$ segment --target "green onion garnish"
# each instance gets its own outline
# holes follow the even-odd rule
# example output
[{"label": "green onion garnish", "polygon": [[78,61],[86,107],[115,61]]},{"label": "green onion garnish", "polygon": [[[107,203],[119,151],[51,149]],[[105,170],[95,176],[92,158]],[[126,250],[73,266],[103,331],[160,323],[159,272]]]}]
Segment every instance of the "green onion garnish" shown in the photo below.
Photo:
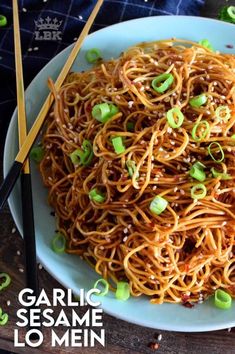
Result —
[{"label": "green onion garnish", "polygon": [[222,181],[223,180],[228,180],[232,178],[229,174],[225,173],[221,173],[218,171],[213,167],[212,169],[211,167],[211,171],[214,178],[216,178],[220,177]]},{"label": "green onion garnish", "polygon": [[114,149],[116,153],[116,154],[120,154],[126,151],[125,147],[123,143],[122,137],[118,136],[113,138],[112,137],[112,142]]},{"label": "green onion garnish", "polygon": [[153,88],[156,92],[161,93],[165,92],[172,84],[174,80],[174,76],[172,74],[168,73],[164,73],[164,74],[159,75],[153,79],[152,83],[151,84]]},{"label": "green onion garnish", "polygon": [[119,111],[118,107],[113,104],[103,103],[99,104],[97,104],[93,107],[92,112],[92,117],[102,123],[105,123],[117,113],[119,112]]},{"label": "green onion garnish", "polygon": [[51,244],[52,250],[56,253],[63,253],[65,252],[66,244],[66,240],[63,234],[59,233],[57,233],[52,240]]},{"label": "green onion garnish", "polygon": [[117,283],[117,287],[115,295],[118,300],[121,300],[126,301],[130,296],[130,292],[129,283],[121,281]]},{"label": "green onion garnish", "polygon": [[[193,140],[195,140],[197,142],[203,140],[207,135],[209,131],[210,127],[208,122],[204,120],[202,120],[195,124],[193,128],[191,133]],[[198,136],[198,132],[197,131],[203,127],[205,128],[203,132]]]},{"label": "green onion garnish", "polygon": [[133,132],[135,128],[135,123],[131,121],[129,123],[128,121],[126,125],[127,131]]},{"label": "green onion garnish", "polygon": [[190,105],[195,108],[198,108],[203,105],[207,102],[207,96],[205,94],[201,94],[201,95],[196,96],[190,99],[189,102]]},{"label": "green onion garnish", "polygon": [[[217,163],[219,163],[223,161],[224,159],[224,153],[223,149],[220,144],[221,143],[216,142],[212,142],[208,147],[208,152],[212,159]],[[221,154],[221,158],[217,159],[214,156],[212,152],[213,148],[213,144],[215,146],[214,148],[215,150],[217,146],[219,150],[218,152]]]},{"label": "green onion garnish", "polygon": [[0,279],[3,278],[4,278],[4,280],[1,284],[0,287],[0,291],[6,288],[10,285],[11,281],[11,277],[6,273],[0,273]]},{"label": "green onion garnish", "polygon": [[101,54],[100,50],[96,48],[91,48],[93,49],[88,50],[85,55],[86,60],[90,63],[94,63],[98,61],[100,58],[101,60]]},{"label": "green onion garnish", "polygon": [[35,161],[36,163],[40,163],[44,156],[44,150],[42,146],[36,146],[32,148],[30,152],[30,156],[34,162]]},{"label": "green onion garnish", "polygon": [[161,196],[157,196],[151,201],[150,206],[150,211],[155,214],[158,215],[160,215],[166,208],[168,204],[168,201],[162,197]]},{"label": "green onion garnish", "polygon": [[96,202],[97,203],[103,203],[105,200],[106,199],[104,194],[100,192],[95,188],[93,188],[89,193],[89,197],[91,200]]},{"label": "green onion garnish", "polygon": [[215,306],[222,309],[229,309],[231,307],[232,303],[232,297],[226,292],[220,289],[217,289],[215,292],[215,298],[214,296]]},{"label": "green onion garnish", "polygon": [[93,158],[94,154],[93,153],[93,149],[92,145],[90,141],[85,139],[82,144],[82,149],[84,150],[78,149],[77,149],[70,154],[70,158],[73,164],[75,165],[79,165],[88,166],[91,162]]},{"label": "green onion garnish", "polygon": [[180,109],[177,107],[176,107],[169,110],[166,115],[167,116],[168,124],[173,128],[178,128],[182,125],[184,120],[184,116]]},{"label": "green onion garnish", "polygon": [[234,133],[231,137],[231,139],[235,140],[235,135]]},{"label": "green onion garnish", "polygon": [[212,51],[214,51],[214,49],[209,41],[210,40],[204,39],[202,41],[201,39],[198,43],[202,46]]},{"label": "green onion garnish", "polygon": [[4,313],[2,312],[2,308],[0,308],[0,326],[3,326],[7,324],[9,317],[8,319],[8,314],[6,313]]},{"label": "green onion garnish", "polygon": [[220,11],[218,17],[221,20],[232,23],[235,23],[234,15],[235,11],[234,6],[223,6]]},{"label": "green onion garnish", "polygon": [[227,10],[227,12],[229,16],[232,20],[235,20],[235,6],[229,6]]},{"label": "green onion garnish", "polygon": [[[133,176],[135,171],[136,171],[136,165],[135,161],[132,160],[128,160],[127,159],[126,164],[130,178],[131,177]],[[139,176],[139,173],[137,171],[136,178],[140,177]]]},{"label": "green onion garnish", "polygon": [[206,196],[207,192],[207,189],[204,184],[198,184],[194,186],[191,189],[191,195],[192,199],[202,199]]},{"label": "green onion garnish", "polygon": [[[99,296],[104,296],[108,293],[109,289],[109,284],[105,279],[101,278],[102,279],[97,280],[94,285],[93,288],[100,290]],[[105,288],[102,290],[97,286],[99,285],[101,285],[101,288]]]},{"label": "green onion garnish", "polygon": [[0,15],[0,27],[3,27],[7,25],[7,19],[4,15]]},{"label": "green onion garnish", "polygon": [[221,106],[217,107],[217,108],[215,112],[216,118],[221,121],[222,120],[226,122],[230,119],[231,115],[230,110],[228,106]]},{"label": "green onion garnish", "polygon": [[201,182],[202,182],[206,179],[206,175],[204,171],[205,165],[198,161],[199,162],[194,163],[189,172],[190,176],[196,179]]}]

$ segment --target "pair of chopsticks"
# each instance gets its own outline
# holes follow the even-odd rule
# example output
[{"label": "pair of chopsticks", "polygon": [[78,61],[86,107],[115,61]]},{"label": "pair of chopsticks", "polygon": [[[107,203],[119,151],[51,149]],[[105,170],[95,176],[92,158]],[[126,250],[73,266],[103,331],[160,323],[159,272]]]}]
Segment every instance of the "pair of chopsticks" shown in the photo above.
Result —
[{"label": "pair of chopsticks", "polygon": [[[40,111],[33,125],[28,134],[24,140],[14,161],[5,179],[0,187],[0,211],[8,198],[17,180],[31,148],[42,126],[54,99],[53,95],[50,93],[47,98]],[[75,60],[83,42],[87,35],[104,0],[98,0],[91,14],[82,31],[69,56],[66,62],[55,83],[56,90],[59,90],[63,83],[74,61]]]}]

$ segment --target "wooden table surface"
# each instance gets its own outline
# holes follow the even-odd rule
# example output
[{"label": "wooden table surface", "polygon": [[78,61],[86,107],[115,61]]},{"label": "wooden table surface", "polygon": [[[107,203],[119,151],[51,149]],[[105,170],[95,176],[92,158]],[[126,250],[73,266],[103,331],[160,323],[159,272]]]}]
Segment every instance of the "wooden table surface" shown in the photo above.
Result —
[{"label": "wooden table surface", "polygon": [[[163,338],[159,343],[158,354],[220,354],[228,354],[235,353],[235,328],[230,331],[226,330],[202,333],[181,333],[156,330],[142,327],[125,322],[108,315],[104,314],[103,319],[104,326],[106,333],[106,344],[105,348],[97,345],[93,348],[57,348],[56,353],[82,353],[94,354],[104,353],[118,354],[153,353],[154,351],[147,346],[152,342],[157,342],[157,336],[161,333]],[[25,287],[24,278],[24,274],[18,270],[24,267],[23,242],[18,232],[16,229],[9,210],[6,206],[0,216],[0,271],[9,273],[12,278],[12,284],[7,290],[0,293],[0,302],[1,306],[9,315],[9,321],[8,325],[0,328],[0,353],[6,350],[16,353],[37,354],[54,353],[55,349],[49,345],[49,330],[45,328],[44,333],[45,340],[43,345],[39,349],[27,348],[14,348],[13,341],[13,331],[16,321],[16,312],[19,307],[17,300],[17,295],[21,289]],[[227,4],[231,5],[235,5],[235,1],[215,0],[207,0],[205,8],[201,11],[203,16],[212,17],[216,17],[220,7]],[[61,288],[60,284],[54,279],[43,269],[39,271],[39,278],[40,286],[46,289],[47,294],[51,294],[53,288]],[[1,149],[0,163],[2,167],[2,146]],[[63,327],[57,333],[62,335]],[[82,312],[87,311],[84,307]],[[0,144],[3,145],[3,138]]]}]

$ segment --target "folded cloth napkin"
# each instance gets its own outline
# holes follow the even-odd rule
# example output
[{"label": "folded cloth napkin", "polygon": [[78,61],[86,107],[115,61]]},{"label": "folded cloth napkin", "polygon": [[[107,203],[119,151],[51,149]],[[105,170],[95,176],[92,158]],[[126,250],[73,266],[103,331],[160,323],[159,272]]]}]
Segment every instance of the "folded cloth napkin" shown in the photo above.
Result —
[{"label": "folded cloth napkin", "polygon": [[[20,22],[25,85],[25,88],[45,64],[59,52],[74,41],[75,41],[89,16],[97,0],[68,0],[64,1],[50,0],[19,0]],[[92,28],[93,31],[112,24],[136,18],[160,15],[199,15],[200,8],[204,5],[204,0],[105,0]],[[0,130],[3,135],[16,104],[15,83],[15,75],[12,15],[11,1],[7,0],[1,0],[0,5],[0,14],[6,16],[8,21],[7,26],[0,28]],[[47,37],[46,40],[38,40],[42,34]],[[46,31],[48,25],[51,31]]]}]

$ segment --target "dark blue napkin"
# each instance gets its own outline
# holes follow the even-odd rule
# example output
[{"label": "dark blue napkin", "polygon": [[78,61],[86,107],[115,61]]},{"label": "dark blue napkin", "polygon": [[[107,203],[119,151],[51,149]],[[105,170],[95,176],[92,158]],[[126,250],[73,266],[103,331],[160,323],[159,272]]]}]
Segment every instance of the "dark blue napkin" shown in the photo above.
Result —
[{"label": "dark blue napkin", "polygon": [[[53,57],[59,52],[74,41],[78,36],[94,6],[97,0],[19,0],[21,35],[25,84],[26,87],[43,66]],[[204,3],[204,0],[105,0],[101,9],[92,28],[93,31],[112,24],[135,18],[160,15],[199,15],[200,9]],[[15,72],[13,44],[12,9],[10,0],[1,0],[0,5],[0,13],[8,18],[8,23],[6,27],[0,27],[0,131],[5,130],[16,104],[15,91]]]}]

